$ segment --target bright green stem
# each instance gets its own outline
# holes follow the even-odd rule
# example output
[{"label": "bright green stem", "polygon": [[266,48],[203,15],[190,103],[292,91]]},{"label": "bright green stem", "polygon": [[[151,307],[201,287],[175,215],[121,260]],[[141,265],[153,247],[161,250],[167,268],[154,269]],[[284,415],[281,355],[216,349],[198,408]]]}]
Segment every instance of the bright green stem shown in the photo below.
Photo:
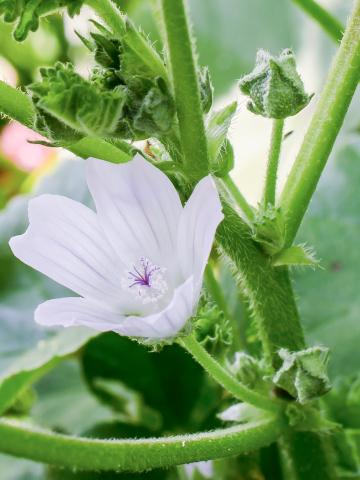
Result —
[{"label": "bright green stem", "polygon": [[200,179],[209,172],[208,161],[207,142],[201,106],[199,88],[195,61],[192,49],[192,44],[183,0],[161,0],[162,10],[165,27],[174,92],[182,146],[187,174],[193,180]]},{"label": "bright green stem", "polygon": [[337,480],[334,458],[334,453],[329,445],[330,440],[327,436],[311,432],[289,432],[280,441],[283,462],[284,478],[287,480]]},{"label": "bright green stem", "polygon": [[232,343],[235,350],[239,350],[244,348],[240,330],[240,323],[236,317],[230,312],[228,304],[221,286],[215,276],[212,266],[208,264],[205,271],[205,283],[208,290],[211,296],[219,308],[224,314],[225,318],[229,320],[231,324],[231,328],[233,332],[233,339]]},{"label": "bright green stem", "polygon": [[287,246],[291,245],[314,192],[322,172],[325,166],[357,86],[360,76],[360,0],[356,0],[344,36],[329,73],[328,77],[311,122],[296,160],[285,185],[280,201],[280,205],[287,220],[286,241]]},{"label": "bright green stem", "polygon": [[269,203],[273,205],[275,202],[276,192],[277,174],[283,136],[284,120],[282,119],[274,119],[272,128],[270,149],[268,158],[268,162],[266,176],[265,186],[263,200],[264,206],[268,205]]},{"label": "bright green stem", "polygon": [[[8,85],[4,82],[0,80],[0,112],[30,128],[34,129],[34,120],[35,112],[30,98],[24,93]],[[128,153],[121,150],[117,147],[100,138],[94,137],[84,137],[83,139],[66,148],[82,158],[87,158],[91,156],[105,160],[118,163],[126,162],[131,158]]]},{"label": "bright green stem", "polygon": [[340,42],[342,38],[344,30],[344,27],[341,22],[325,9],[314,0],[292,0],[299,6],[311,17],[322,27],[325,32],[329,34],[335,41]]},{"label": "bright green stem", "polygon": [[262,409],[276,412],[279,410],[279,406],[271,400],[261,395],[242,384],[229,372],[218,363],[202,346],[193,335],[179,339],[179,344],[187,350],[194,358],[207,372],[213,379],[236,398],[242,401]]},{"label": "bright green stem", "polygon": [[254,218],[254,211],[240,191],[229,174],[226,174],[222,179],[227,188],[231,195],[237,205],[245,215],[251,222]]},{"label": "bright green stem", "polygon": [[249,307],[254,318],[263,347],[264,353],[270,365],[278,369],[282,363],[278,355],[278,349],[285,348],[291,351],[301,350],[305,348],[305,344],[303,332],[300,322],[289,276],[286,268],[272,268],[271,263],[258,245],[252,240],[250,227],[239,217],[229,204],[223,202],[223,210],[225,217],[218,228],[216,238],[223,252],[231,259],[238,274],[238,279],[240,287],[245,294],[249,302]]},{"label": "bright green stem", "polygon": [[57,466],[80,470],[88,470],[141,471],[152,468],[168,466],[236,455],[259,449],[274,442],[281,434],[283,427],[280,419],[274,417],[247,424],[210,432],[159,438],[151,438],[131,440],[101,440],[86,438],[80,438],[58,434],[35,428],[17,421],[4,418],[0,419],[0,451],[7,454]]}]

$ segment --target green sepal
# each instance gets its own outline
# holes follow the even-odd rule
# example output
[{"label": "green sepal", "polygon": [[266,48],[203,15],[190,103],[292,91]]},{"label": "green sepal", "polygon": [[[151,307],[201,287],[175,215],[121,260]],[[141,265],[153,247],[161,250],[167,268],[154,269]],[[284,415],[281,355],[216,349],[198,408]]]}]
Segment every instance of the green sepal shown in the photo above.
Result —
[{"label": "green sepal", "polygon": [[272,258],[272,264],[274,267],[287,266],[309,266],[314,267],[319,266],[319,260],[315,256],[314,251],[310,248],[303,245],[295,245],[281,251]]},{"label": "green sepal", "polygon": [[234,155],[232,146],[227,137],[229,128],[237,107],[237,103],[233,102],[220,110],[212,113],[208,121],[206,129],[211,173],[219,177],[223,177],[233,169],[234,163]]},{"label": "green sepal", "polygon": [[280,209],[270,204],[265,207],[261,205],[255,216],[252,227],[252,231],[253,239],[262,246],[263,250],[268,254],[272,256],[282,251],[285,243],[285,221]]},{"label": "green sepal", "polygon": [[285,409],[285,414],[291,427],[298,431],[311,431],[319,433],[333,433],[341,430],[341,425],[327,418],[322,411],[310,405],[301,405],[294,403],[289,403]]},{"label": "green sepal", "polygon": [[210,73],[208,67],[201,67],[198,71],[199,85],[201,105],[202,109],[205,114],[209,112],[213,102],[213,97],[214,89],[211,80]]},{"label": "green sepal", "polygon": [[327,367],[329,359],[329,349],[321,346],[315,346],[300,351],[292,352],[285,349],[280,349],[278,353],[283,362],[280,368],[273,377],[273,383],[277,386],[285,390],[291,395],[298,400],[299,404],[304,404],[321,396],[327,393],[331,387],[327,373]]},{"label": "green sepal", "polygon": [[84,0],[0,0],[0,16],[3,16],[5,22],[14,23],[12,22],[18,21],[13,33],[15,40],[20,41],[18,42],[25,40],[30,31],[36,31],[39,26],[39,18],[55,12],[66,7],[70,16],[73,16],[79,13]]},{"label": "green sepal", "polygon": [[288,49],[284,49],[278,57],[274,57],[264,50],[259,50],[257,54],[255,69],[249,74],[240,79],[239,86],[242,93],[249,96],[248,109],[254,113],[268,118],[283,119],[296,114],[308,104],[311,98],[305,91],[303,83],[296,69],[296,64],[293,52]]}]

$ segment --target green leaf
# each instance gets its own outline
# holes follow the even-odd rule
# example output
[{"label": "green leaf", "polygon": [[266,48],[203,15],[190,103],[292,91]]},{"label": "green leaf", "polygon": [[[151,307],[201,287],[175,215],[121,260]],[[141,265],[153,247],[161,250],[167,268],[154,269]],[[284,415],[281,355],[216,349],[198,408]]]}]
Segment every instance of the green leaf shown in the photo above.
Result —
[{"label": "green leaf", "polygon": [[280,209],[270,204],[265,207],[261,205],[256,213],[252,228],[254,240],[261,245],[265,252],[272,256],[275,255],[281,251],[284,245],[285,237],[285,222]]},{"label": "green leaf", "polygon": [[297,240],[313,245],[321,261],[323,268],[314,270],[307,269],[299,273],[295,272],[295,286],[297,297],[299,298],[301,315],[309,342],[326,345],[331,351],[330,372],[333,376],[350,374],[360,369],[360,352],[359,348],[360,328],[359,318],[360,314],[358,283],[360,267],[360,252],[358,246],[360,235],[360,192],[358,186],[360,182],[360,147],[358,143],[343,148],[337,152],[335,164],[330,165],[313,199],[310,211],[306,215]]},{"label": "green leaf", "polygon": [[[98,380],[109,382],[108,387],[119,382],[128,389],[139,393],[142,397],[142,401],[153,410],[161,413],[163,423],[161,431],[169,431],[175,428],[203,428],[212,413],[207,411],[205,419],[202,414],[206,410],[214,388],[206,383],[206,389],[202,392],[205,380],[203,371],[182,348],[176,345],[165,347],[159,352],[152,352],[147,348],[127,338],[111,333],[106,333],[90,341],[83,351],[82,361],[85,375],[90,387],[100,400],[114,406],[114,397],[99,387]],[[203,404],[199,413],[197,405],[201,393]],[[196,410],[198,421],[193,415]]]},{"label": "green leaf", "polygon": [[310,266],[314,267],[319,265],[319,261],[317,260],[313,251],[309,248],[303,245],[295,245],[288,248],[275,255],[272,259],[272,263],[274,267],[285,266]]},{"label": "green leaf", "polygon": [[[102,89],[96,83],[87,81],[75,72],[72,66],[58,63],[52,68],[41,69],[42,81],[28,86],[33,94],[34,103],[41,116],[43,111],[77,132],[87,135],[105,136],[110,135],[114,132],[121,116],[126,97],[125,87],[118,86],[111,90]],[[56,141],[62,138],[55,138]],[[49,130],[51,134],[51,124]]]},{"label": "green leaf", "polygon": [[39,17],[47,15],[55,11],[66,7],[70,16],[78,14],[83,3],[83,0],[0,0],[0,13],[3,17],[5,22],[17,22],[14,32],[14,38],[18,41],[24,41],[30,31],[36,31],[39,26]]}]

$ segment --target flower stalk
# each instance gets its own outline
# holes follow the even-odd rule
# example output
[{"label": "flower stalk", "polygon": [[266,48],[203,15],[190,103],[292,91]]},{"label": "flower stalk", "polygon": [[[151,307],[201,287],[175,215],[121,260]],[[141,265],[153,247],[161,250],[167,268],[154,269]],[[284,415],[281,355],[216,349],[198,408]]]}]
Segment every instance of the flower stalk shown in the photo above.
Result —
[{"label": "flower stalk", "polygon": [[276,192],[277,174],[281,150],[281,146],[283,137],[284,121],[283,119],[274,119],[273,124],[271,136],[271,141],[267,167],[265,186],[264,191],[263,202],[265,209],[268,204],[275,205]]},{"label": "flower stalk", "polygon": [[273,401],[261,395],[242,384],[229,372],[216,361],[192,335],[178,339],[179,344],[189,352],[193,357],[207,372],[211,377],[237,399],[250,404],[258,408],[275,412],[279,411],[279,405]]},{"label": "flower stalk", "polygon": [[199,88],[195,62],[187,17],[183,0],[161,0],[162,9],[173,85],[182,146],[186,171],[190,179],[195,180],[201,178],[207,174],[209,170],[208,150],[200,98]]},{"label": "flower stalk", "polygon": [[4,453],[65,468],[92,471],[143,471],[150,468],[168,467],[174,465],[231,456],[252,451],[268,445],[275,441],[281,434],[284,429],[282,421],[279,417],[270,416],[259,421],[215,431],[170,437],[138,439],[110,440],[103,440],[73,437],[42,430],[15,420],[0,418],[0,451]]},{"label": "flower stalk", "polygon": [[286,246],[290,246],[294,239],[330,154],[335,141],[342,125],[349,106],[358,84],[360,76],[360,0],[355,0],[353,10],[348,22],[342,42],[334,60],[322,93],[294,165],[285,184],[280,201],[280,206],[286,218],[287,223],[286,236]]}]

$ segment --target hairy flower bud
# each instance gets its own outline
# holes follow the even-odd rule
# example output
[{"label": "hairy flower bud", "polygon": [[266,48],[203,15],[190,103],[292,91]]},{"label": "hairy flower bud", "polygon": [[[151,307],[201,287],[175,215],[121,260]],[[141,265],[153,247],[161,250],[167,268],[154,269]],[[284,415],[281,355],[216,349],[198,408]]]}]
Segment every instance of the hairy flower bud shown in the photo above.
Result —
[{"label": "hairy flower bud", "polygon": [[253,71],[240,80],[239,85],[241,92],[250,97],[248,104],[248,109],[252,112],[266,117],[280,119],[295,115],[307,105],[312,97],[305,92],[303,83],[296,69],[296,65],[294,55],[291,50],[285,49],[278,57],[274,57],[264,50],[259,50],[256,59],[256,65]]}]

